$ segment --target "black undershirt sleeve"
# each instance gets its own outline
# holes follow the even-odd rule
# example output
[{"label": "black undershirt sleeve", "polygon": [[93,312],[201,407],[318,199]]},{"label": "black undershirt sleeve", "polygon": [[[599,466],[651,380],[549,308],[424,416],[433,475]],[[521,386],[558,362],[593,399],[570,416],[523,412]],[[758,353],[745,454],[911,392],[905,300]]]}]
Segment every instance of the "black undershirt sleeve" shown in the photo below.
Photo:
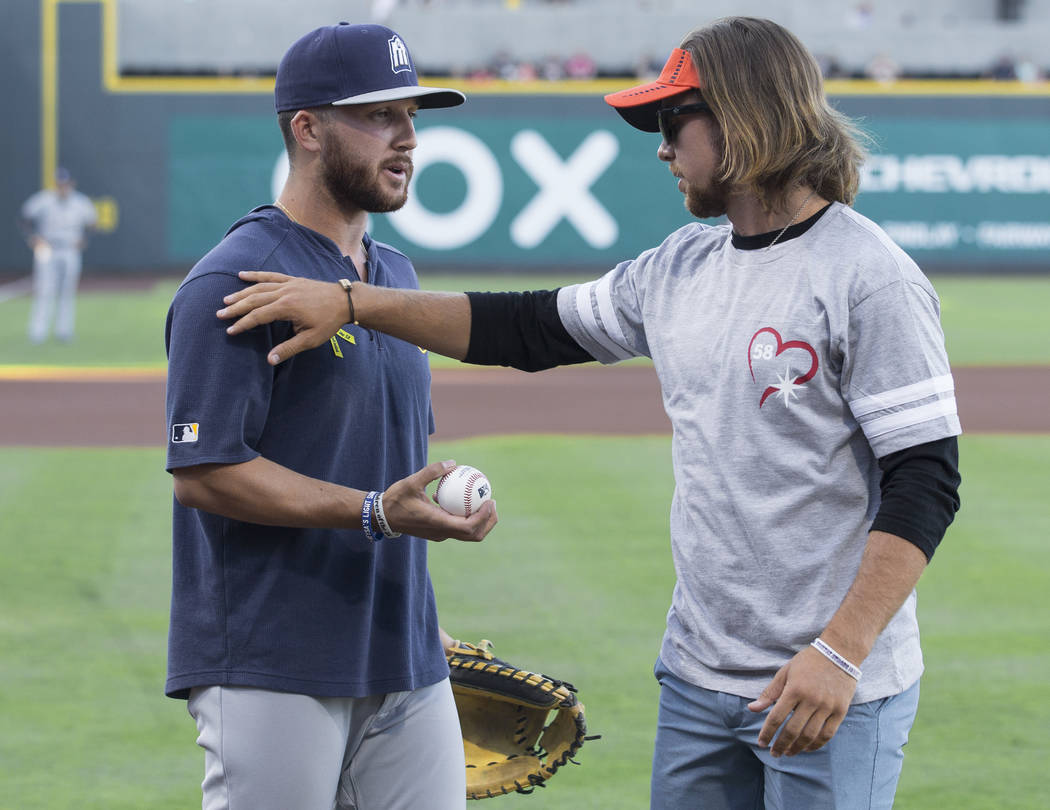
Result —
[{"label": "black undershirt sleeve", "polygon": [[540,290],[527,292],[494,293],[490,292],[467,292],[471,308],[471,330],[468,350],[463,362],[482,365],[503,365],[526,371],[538,371],[561,365],[589,362],[595,360],[569,334],[562,323],[557,307],[557,291]]},{"label": "black undershirt sleeve", "polygon": [[960,506],[958,490],[961,480],[958,467],[958,439],[954,436],[908,448],[885,456],[878,461],[882,474],[880,485],[881,504],[870,529],[891,533],[901,537],[917,546],[929,561]]}]

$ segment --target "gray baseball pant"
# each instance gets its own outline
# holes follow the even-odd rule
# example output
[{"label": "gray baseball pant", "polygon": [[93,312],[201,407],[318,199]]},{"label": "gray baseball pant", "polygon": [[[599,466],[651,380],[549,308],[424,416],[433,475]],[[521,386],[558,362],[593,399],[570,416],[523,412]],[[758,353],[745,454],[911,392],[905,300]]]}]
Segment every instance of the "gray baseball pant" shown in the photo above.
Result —
[{"label": "gray baseball pant", "polygon": [[30,340],[37,344],[44,341],[51,332],[53,322],[55,335],[61,340],[71,340],[74,333],[76,296],[82,268],[82,259],[80,251],[74,247],[52,247],[42,255],[34,256],[33,283],[33,299],[28,330]]},{"label": "gray baseball pant", "polygon": [[193,689],[187,706],[199,729],[198,744],[205,750],[205,776],[202,786],[202,810],[414,810],[462,810],[466,807],[465,767],[462,737],[450,685],[447,679],[419,690],[360,698],[322,698],[243,687],[210,686]]}]

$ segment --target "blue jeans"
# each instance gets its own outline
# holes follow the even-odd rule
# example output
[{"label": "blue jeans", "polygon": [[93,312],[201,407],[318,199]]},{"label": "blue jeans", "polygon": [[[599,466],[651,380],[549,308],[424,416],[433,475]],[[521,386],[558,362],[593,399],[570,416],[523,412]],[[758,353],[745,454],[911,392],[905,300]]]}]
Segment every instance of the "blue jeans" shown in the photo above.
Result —
[{"label": "blue jeans", "polygon": [[819,750],[774,759],[767,748],[760,748],[756,740],[768,712],[752,713],[747,707],[749,699],[697,687],[676,677],[658,659],[655,671],[661,690],[651,785],[651,810],[871,810],[891,807],[903,762],[903,749],[915,718],[919,695],[918,682],[899,695],[852,706],[833,739]]}]

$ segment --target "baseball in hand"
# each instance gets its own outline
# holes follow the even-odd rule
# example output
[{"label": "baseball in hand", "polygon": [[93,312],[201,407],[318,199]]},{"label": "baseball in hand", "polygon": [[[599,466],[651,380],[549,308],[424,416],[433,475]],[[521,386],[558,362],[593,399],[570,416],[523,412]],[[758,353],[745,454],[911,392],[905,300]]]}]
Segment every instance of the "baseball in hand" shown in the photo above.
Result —
[{"label": "baseball in hand", "polygon": [[460,464],[440,478],[435,495],[436,501],[441,508],[452,514],[467,517],[476,512],[484,502],[491,498],[491,486],[487,478],[476,468]]}]

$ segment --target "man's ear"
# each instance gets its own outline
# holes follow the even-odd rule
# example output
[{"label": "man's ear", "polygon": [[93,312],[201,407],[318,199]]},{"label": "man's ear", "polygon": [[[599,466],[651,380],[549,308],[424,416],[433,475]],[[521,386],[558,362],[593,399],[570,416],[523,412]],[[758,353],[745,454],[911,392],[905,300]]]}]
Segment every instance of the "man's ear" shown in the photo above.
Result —
[{"label": "man's ear", "polygon": [[299,110],[290,121],[291,130],[299,147],[306,151],[315,153],[320,151],[321,128],[323,121],[323,116],[311,110]]}]

